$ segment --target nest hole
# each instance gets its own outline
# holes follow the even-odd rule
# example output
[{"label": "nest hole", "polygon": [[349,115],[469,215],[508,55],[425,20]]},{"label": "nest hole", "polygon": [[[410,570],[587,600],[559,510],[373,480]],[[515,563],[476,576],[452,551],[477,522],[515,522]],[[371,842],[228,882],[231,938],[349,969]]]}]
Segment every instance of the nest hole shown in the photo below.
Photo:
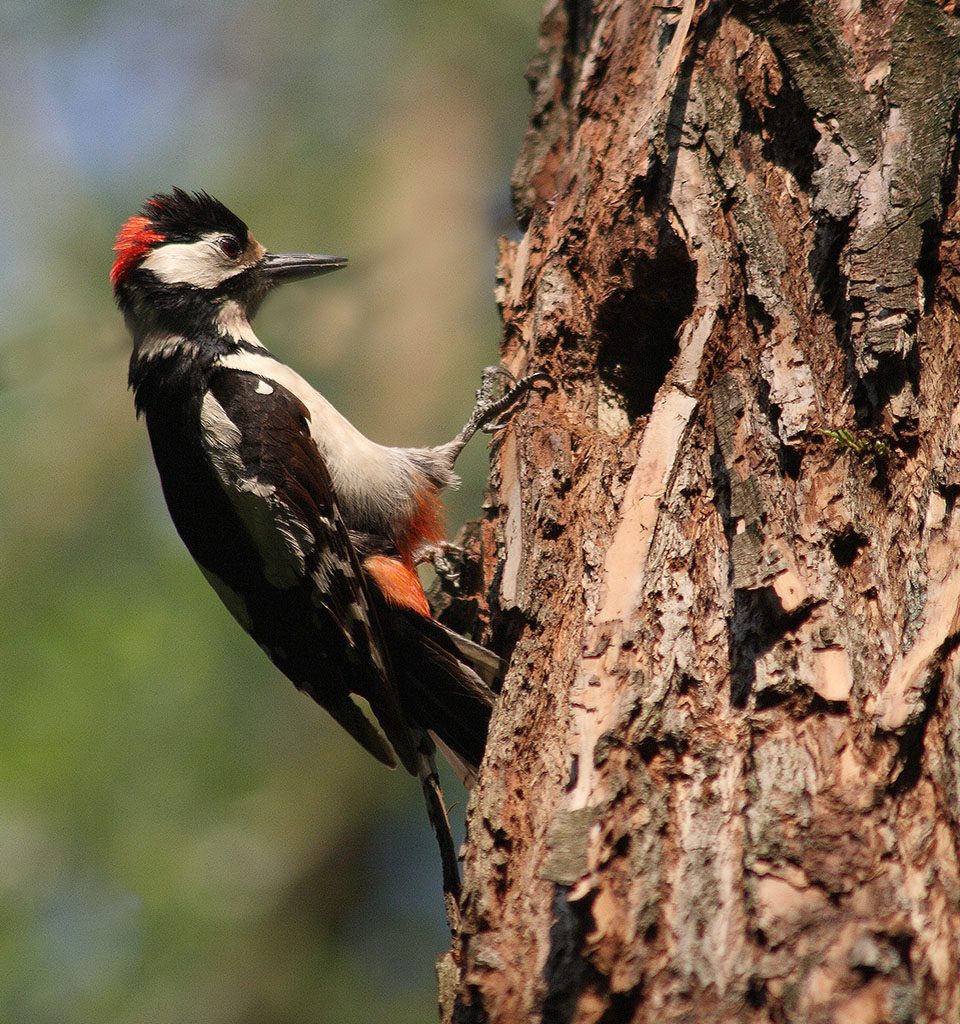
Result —
[{"label": "nest hole", "polygon": [[641,255],[632,258],[623,271],[624,284],[613,291],[598,313],[596,329],[599,340],[597,368],[601,387],[601,401],[620,412],[627,426],[650,413],[657,393],[677,353],[679,328],[693,311],[696,297],[696,268],[683,243],[667,225],[663,230],[657,250],[653,256]]}]

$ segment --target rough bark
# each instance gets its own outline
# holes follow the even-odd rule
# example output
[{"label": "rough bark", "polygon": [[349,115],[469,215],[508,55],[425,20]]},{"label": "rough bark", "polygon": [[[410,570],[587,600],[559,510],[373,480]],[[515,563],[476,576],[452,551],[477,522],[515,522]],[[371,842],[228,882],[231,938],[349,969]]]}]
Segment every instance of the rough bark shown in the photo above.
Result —
[{"label": "rough bark", "polygon": [[511,659],[467,829],[462,935],[447,964],[444,1015],[457,1022],[956,1021],[960,1012],[960,503],[960,209],[955,199],[959,29],[950,3],[823,0],[655,5],[634,0],[550,2],[530,75],[535,102],[513,185],[522,238],[502,243],[499,270],[505,361],[515,372],[546,368],[557,389],[533,399],[496,444],[491,508],[481,534],[493,644]]}]

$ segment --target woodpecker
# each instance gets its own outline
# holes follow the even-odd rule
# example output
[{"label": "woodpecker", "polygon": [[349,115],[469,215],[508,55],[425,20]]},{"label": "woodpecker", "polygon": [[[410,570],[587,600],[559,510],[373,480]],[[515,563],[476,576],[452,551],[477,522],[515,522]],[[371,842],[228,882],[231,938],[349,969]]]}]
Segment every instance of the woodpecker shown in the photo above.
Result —
[{"label": "woodpecker", "polygon": [[453,464],[472,434],[509,410],[534,379],[526,378],[495,399],[489,373],[467,425],[451,442],[428,448],[385,447],[368,439],[295,371],[275,357],[256,336],[250,323],[266,295],[281,284],[328,273],[346,266],[345,258],[327,255],[270,253],[252,236],[245,223],[211,195],[176,189],[147,199],[140,214],[127,220],[117,236],[110,282],[134,343],[128,376],[138,416],[144,417],[168,510],[184,544],[231,614],[293,683],[307,693],[379,761],[419,774],[435,740],[468,786],[475,777],[483,752],[501,662],[491,653],[434,620],[415,569],[419,555],[442,540],[441,490],[457,483]]}]

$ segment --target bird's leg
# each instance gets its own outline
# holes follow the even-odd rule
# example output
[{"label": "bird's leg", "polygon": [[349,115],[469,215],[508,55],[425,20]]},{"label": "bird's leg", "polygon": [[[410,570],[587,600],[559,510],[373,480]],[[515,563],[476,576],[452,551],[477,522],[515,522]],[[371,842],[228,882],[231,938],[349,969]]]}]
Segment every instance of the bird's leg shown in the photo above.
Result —
[{"label": "bird's leg", "polygon": [[[490,434],[504,427],[509,416],[501,420],[496,419],[508,410],[539,381],[551,381],[549,375],[541,371],[537,371],[518,380],[504,366],[490,366],[482,371],[481,384],[476,394],[476,401],[473,411],[464,426],[452,441],[441,447],[449,455],[451,466],[462,450],[479,429]],[[505,379],[509,384],[506,391],[497,395]]]},{"label": "bird's leg", "polygon": [[461,889],[457,856],[432,751],[426,751],[421,747],[418,757],[418,773],[423,791],[429,820],[436,836],[440,854],[445,908],[449,928],[454,939],[458,938],[461,923],[460,912],[460,901]]}]

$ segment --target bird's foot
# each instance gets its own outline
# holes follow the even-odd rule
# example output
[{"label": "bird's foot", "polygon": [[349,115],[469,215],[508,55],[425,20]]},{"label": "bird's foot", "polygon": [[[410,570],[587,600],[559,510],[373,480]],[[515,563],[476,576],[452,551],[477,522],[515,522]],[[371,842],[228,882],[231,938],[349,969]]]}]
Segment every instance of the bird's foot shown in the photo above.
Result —
[{"label": "bird's foot", "polygon": [[459,584],[461,573],[460,568],[466,553],[462,546],[446,541],[441,542],[420,548],[416,559],[418,564],[431,564],[440,579],[455,588]]},{"label": "bird's foot", "polygon": [[482,372],[481,383],[476,395],[476,401],[472,414],[456,439],[462,448],[478,430],[487,433],[496,433],[507,425],[518,401],[539,382],[552,383],[552,379],[546,372],[538,371],[518,379],[506,368],[500,365],[487,367]]}]

